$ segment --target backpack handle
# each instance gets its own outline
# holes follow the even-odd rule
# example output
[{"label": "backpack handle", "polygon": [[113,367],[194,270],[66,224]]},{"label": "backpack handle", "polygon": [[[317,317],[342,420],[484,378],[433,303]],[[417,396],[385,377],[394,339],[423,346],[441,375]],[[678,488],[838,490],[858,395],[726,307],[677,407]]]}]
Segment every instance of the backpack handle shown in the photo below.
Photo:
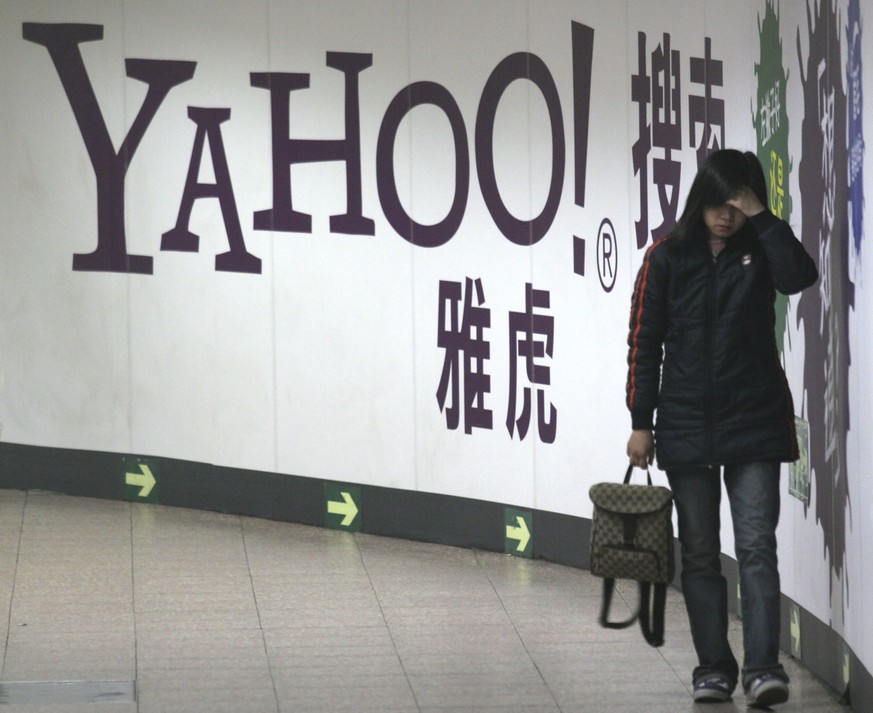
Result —
[{"label": "backpack handle", "polygon": [[[629,484],[633,470],[635,466],[632,464],[630,464],[627,469],[623,482],[625,484]],[[644,470],[646,470],[647,481],[649,486],[652,486],[653,484],[650,471],[648,467]]]}]

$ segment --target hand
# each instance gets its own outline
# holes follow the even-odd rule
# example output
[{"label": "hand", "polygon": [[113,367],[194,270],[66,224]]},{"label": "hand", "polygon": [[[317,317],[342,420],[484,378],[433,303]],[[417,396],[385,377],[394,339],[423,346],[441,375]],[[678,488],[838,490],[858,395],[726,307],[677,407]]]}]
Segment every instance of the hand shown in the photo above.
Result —
[{"label": "hand", "polygon": [[653,463],[655,451],[653,434],[651,430],[633,430],[627,445],[627,453],[630,464],[644,469]]},{"label": "hand", "polygon": [[732,206],[742,212],[748,219],[764,211],[765,207],[758,198],[756,194],[747,186],[744,186],[739,192],[727,200],[727,204]]}]

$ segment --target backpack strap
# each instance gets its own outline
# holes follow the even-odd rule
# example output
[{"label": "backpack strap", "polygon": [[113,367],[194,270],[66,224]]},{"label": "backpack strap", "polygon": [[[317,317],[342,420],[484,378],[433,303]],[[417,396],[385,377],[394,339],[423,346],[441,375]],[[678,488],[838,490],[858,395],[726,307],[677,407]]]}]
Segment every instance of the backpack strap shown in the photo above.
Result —
[{"label": "backpack strap", "polygon": [[667,584],[661,583],[639,582],[640,592],[640,605],[639,616],[641,628],[645,639],[652,647],[661,647],[664,643],[665,616],[666,602],[666,594]]},{"label": "backpack strap", "polygon": [[617,622],[608,620],[614,591],[615,579],[609,578],[603,578],[603,595],[599,622],[604,628],[619,629],[627,628],[639,619],[644,638],[652,647],[661,647],[664,643],[666,597],[667,585],[662,583],[638,582],[639,588],[639,606],[637,610],[629,619]]},{"label": "backpack strap", "polygon": [[617,622],[609,621],[609,614],[614,590],[615,578],[603,578],[603,591],[601,609],[599,622],[604,628],[619,629],[623,629],[632,625],[640,615],[640,610],[638,609],[631,618],[625,621]]}]

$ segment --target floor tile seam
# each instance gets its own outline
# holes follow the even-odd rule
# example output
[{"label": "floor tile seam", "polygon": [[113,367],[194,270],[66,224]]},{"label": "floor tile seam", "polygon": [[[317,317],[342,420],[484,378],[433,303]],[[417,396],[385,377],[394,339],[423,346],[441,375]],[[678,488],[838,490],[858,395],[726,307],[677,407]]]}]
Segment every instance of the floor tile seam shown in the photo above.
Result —
[{"label": "floor tile seam", "polygon": [[237,522],[239,526],[239,531],[246,563],[246,567],[251,594],[254,602],[255,609],[260,635],[260,639],[266,661],[269,678],[277,713],[281,713],[281,705],[277,683],[272,662],[270,657],[266,634],[261,615],[261,609],[259,603],[252,570],[243,517],[236,516]]},{"label": "floor tile seam", "polygon": [[15,562],[12,575],[12,585],[9,597],[8,610],[6,613],[6,634],[3,641],[3,651],[2,664],[0,664],[0,680],[5,680],[6,660],[9,649],[9,644],[10,634],[12,630],[12,617],[13,605],[16,591],[15,587],[19,566],[20,554],[24,521],[24,517],[28,501],[28,493],[26,490],[20,506],[18,533]]},{"label": "floor tile seam", "polygon": [[370,587],[375,598],[383,622],[404,677],[417,710],[421,712],[422,706],[410,679],[410,675],[403,660],[392,630],[384,611],[383,605],[362,551],[358,535],[355,533],[354,538],[355,546]]},{"label": "floor tile seam", "polygon": [[683,686],[690,696],[692,692],[691,688],[682,675],[673,664],[666,656],[660,648],[658,650],[658,654],[669,668],[679,683],[679,684]]},{"label": "floor tile seam", "polygon": [[546,680],[545,676],[538,663],[533,656],[527,645],[505,603],[493,581],[487,569],[480,560],[479,551],[473,550],[477,565],[481,569],[492,588],[516,635],[521,645],[531,664],[536,671],[544,687],[547,691],[556,709],[560,712],[561,710],[560,703]]},{"label": "floor tile seam", "polygon": [[[683,686],[690,696],[692,695],[692,688],[690,684],[690,675],[686,674],[688,678],[683,675],[666,655],[663,647],[658,647],[657,652],[676,678],[679,683]],[[670,588],[675,590],[683,600],[683,610],[684,608],[684,595],[680,589],[672,584],[668,586],[668,596]],[[687,613],[685,617],[687,622]],[[688,634],[690,639],[690,630]]]}]

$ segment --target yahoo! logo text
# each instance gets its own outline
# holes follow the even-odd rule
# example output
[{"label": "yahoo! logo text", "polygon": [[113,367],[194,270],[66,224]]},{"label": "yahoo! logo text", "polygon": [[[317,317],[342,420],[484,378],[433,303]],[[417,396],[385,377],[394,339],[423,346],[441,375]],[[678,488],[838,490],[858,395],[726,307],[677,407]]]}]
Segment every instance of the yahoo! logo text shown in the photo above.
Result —
[{"label": "yahoo! logo text", "polygon": [[[506,238],[517,245],[534,245],[546,235],[557,213],[564,185],[566,143],[561,99],[550,70],[540,57],[530,52],[518,52],[501,59],[486,80],[478,105],[473,135],[478,183],[492,221]],[[433,81],[416,81],[401,89],[386,107],[376,139],[375,175],[380,207],[391,228],[402,238],[420,247],[439,247],[453,238],[464,219],[471,182],[471,161],[467,127],[458,104],[447,87]],[[97,191],[97,247],[92,253],[73,255],[73,270],[153,274],[153,257],[128,253],[125,232],[125,175],[143,137],[169,91],[195,77],[196,62],[154,59],[125,59],[126,75],[148,85],[146,96],[119,149],[114,148],[78,45],[103,38],[103,25],[23,23],[23,39],[46,47],[69,101],[94,171]],[[371,208],[363,205],[359,76],[373,65],[372,53],[326,52],[326,65],[344,74],[344,138],[302,139],[290,136],[293,93],[309,88],[310,74],[292,72],[250,72],[250,86],[269,92],[272,132],[272,207],[253,212],[253,230],[312,233],[312,217],[294,207],[290,166],[302,163],[339,161],[345,165],[346,213],[330,216],[330,232],[365,236],[376,234]],[[247,251],[220,127],[231,118],[230,108],[188,106],[188,117],[197,127],[175,225],[162,234],[160,250],[199,252],[199,237],[188,229],[193,206],[201,198],[218,199],[229,249],[215,258],[215,270],[248,273],[261,273],[261,259]],[[540,214],[528,219],[517,218],[503,200],[497,184],[494,162],[494,127],[499,103],[509,84],[517,80],[529,80],[545,99],[551,135],[551,168],[547,198]],[[449,120],[455,164],[454,193],[443,219],[433,224],[418,223],[401,204],[394,173],[394,149],[400,123],[413,108],[424,104],[435,106]],[[575,21],[571,25],[575,203],[584,207],[594,30]],[[208,144],[215,182],[206,184],[198,179],[204,151]]]}]

